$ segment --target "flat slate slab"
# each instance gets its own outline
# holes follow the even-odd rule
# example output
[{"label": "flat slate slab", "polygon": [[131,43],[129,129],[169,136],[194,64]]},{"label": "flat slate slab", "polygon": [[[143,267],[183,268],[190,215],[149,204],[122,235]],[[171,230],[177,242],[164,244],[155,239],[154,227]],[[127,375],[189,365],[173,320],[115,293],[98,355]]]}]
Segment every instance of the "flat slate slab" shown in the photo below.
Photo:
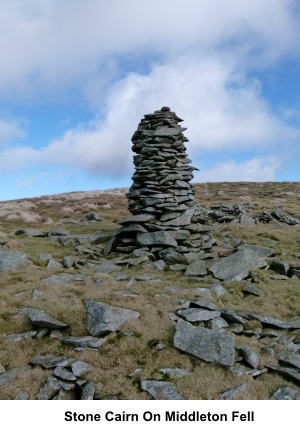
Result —
[{"label": "flat slate slab", "polygon": [[267,263],[252,250],[248,249],[241,249],[234,253],[221,259],[216,263],[210,267],[209,271],[210,270],[216,278],[225,281],[240,281],[244,279],[249,276],[250,270],[266,267]]},{"label": "flat slate slab", "polygon": [[15,235],[19,236],[20,235],[25,235],[31,237],[46,237],[47,235],[47,233],[46,232],[39,229],[30,228],[28,229],[20,229],[15,232]]},{"label": "flat slate slab", "polygon": [[300,400],[300,391],[288,386],[282,386],[278,388],[278,390],[268,399],[271,400]]},{"label": "flat slate slab", "polygon": [[190,308],[188,309],[184,309],[177,311],[177,314],[187,321],[191,322],[208,321],[218,317],[222,314],[218,311],[212,311],[201,309],[194,308]]},{"label": "flat slate slab", "polygon": [[176,247],[177,246],[177,242],[171,235],[164,231],[156,231],[158,232],[144,233],[138,233],[137,236],[137,244],[142,246],[147,245],[145,246],[154,245],[172,246]]},{"label": "flat slate slab", "polygon": [[283,364],[285,366],[289,366],[295,368],[299,371],[300,371],[300,356],[299,352],[296,352],[287,350],[279,353],[276,358],[277,358],[279,362]]},{"label": "flat slate slab", "polygon": [[185,210],[179,217],[164,223],[169,226],[186,226],[191,224],[191,220],[193,216],[195,209],[193,208]]},{"label": "flat slate slab", "polygon": [[269,369],[274,371],[282,375],[287,378],[297,382],[299,385],[300,381],[300,372],[296,369],[286,367],[282,366],[275,366],[267,365],[266,367]]},{"label": "flat slate slab", "polygon": [[238,350],[242,355],[247,364],[251,367],[255,369],[257,369],[259,365],[259,356],[256,352],[252,350],[248,347],[244,346],[240,346],[238,349]]},{"label": "flat slate slab", "polygon": [[18,251],[12,250],[0,250],[0,271],[3,270],[8,270],[15,269],[21,265],[22,264],[27,263],[31,263],[29,259],[28,259],[26,255]]},{"label": "flat slate slab", "polygon": [[158,136],[162,137],[169,136],[175,136],[181,133],[183,129],[184,128],[178,127],[179,128],[171,127],[160,127],[153,132],[153,136]]},{"label": "flat slate slab", "polygon": [[52,354],[47,354],[43,356],[39,355],[37,355],[28,363],[31,364],[40,366],[43,368],[48,369],[60,366],[65,367],[70,367],[73,363],[77,361],[76,359],[63,357],[64,356],[56,356]]},{"label": "flat slate slab", "polygon": [[237,396],[243,394],[248,394],[248,389],[247,385],[243,384],[234,387],[222,393],[221,400],[232,400]]},{"label": "flat slate slab", "polygon": [[132,319],[137,319],[141,316],[138,312],[123,308],[114,306],[101,302],[90,301],[86,301],[85,303],[87,315],[87,329],[89,333],[93,336],[97,336],[120,330],[126,321]]},{"label": "flat slate slab", "polygon": [[84,362],[79,360],[75,362],[71,366],[73,374],[77,377],[82,377],[91,371],[91,366]]},{"label": "flat slate slab", "polygon": [[205,261],[197,259],[191,263],[186,269],[185,274],[185,276],[202,276],[207,274],[206,266]]},{"label": "flat slate slab", "polygon": [[84,386],[81,397],[80,401],[81,400],[93,400],[95,392],[95,386],[93,382],[92,381],[88,381]]},{"label": "flat slate slab", "polygon": [[132,224],[125,225],[121,227],[115,232],[115,236],[117,236],[135,232],[138,233],[146,233],[147,231],[143,226],[137,223],[130,223]]},{"label": "flat slate slab", "polygon": [[133,223],[137,223],[150,222],[154,220],[155,220],[155,216],[151,214],[143,213],[142,214],[134,215],[126,218],[120,222],[119,223],[119,224],[124,225]]},{"label": "flat slate slab", "polygon": [[75,337],[71,336],[65,336],[61,338],[60,339],[60,343],[72,346],[76,348],[93,348],[97,349],[98,348],[105,343],[107,339],[106,337],[102,338],[99,338],[92,336]]},{"label": "flat slate slab", "polygon": [[31,370],[31,367],[28,365],[22,367],[13,369],[0,374],[0,386],[10,384],[16,380],[20,375],[24,374],[24,372]]},{"label": "flat slate slab", "polygon": [[191,324],[183,320],[179,320],[176,326],[176,332],[174,338],[174,346],[182,351],[192,355],[207,362],[217,363],[225,367],[230,367],[234,365],[235,359],[235,355],[234,336],[229,335],[205,328],[199,327],[195,327]]},{"label": "flat slate slab", "polygon": [[108,274],[115,271],[121,271],[122,269],[123,268],[119,266],[113,262],[109,261],[105,262],[104,262],[94,267],[96,273],[104,273]]},{"label": "flat slate slab", "polygon": [[51,376],[49,376],[46,381],[45,383],[41,388],[38,394],[38,400],[52,400],[56,394],[58,394],[61,388],[61,386],[59,382],[55,377]]},{"label": "flat slate slab", "polygon": [[75,375],[70,371],[66,369],[66,368],[62,366],[59,366],[53,369],[53,375],[66,381],[74,381],[77,379]]},{"label": "flat slate slab", "polygon": [[29,332],[17,333],[13,333],[6,336],[5,341],[12,341],[14,342],[19,341],[24,339],[28,339],[32,338],[36,336],[38,332],[36,331],[27,331]]},{"label": "flat slate slab", "polygon": [[175,385],[168,382],[163,381],[149,380],[143,380],[141,383],[141,389],[149,393],[155,400],[185,400],[177,391]]},{"label": "flat slate slab", "polygon": [[269,327],[273,327],[281,329],[300,329],[300,318],[290,321],[282,321],[272,317],[266,315],[262,315],[250,312],[244,311],[238,311],[238,314],[243,318],[245,318],[251,320],[258,320],[264,325]]},{"label": "flat slate slab", "polygon": [[56,329],[60,330],[61,329],[67,328],[69,325],[58,320],[50,316],[44,312],[36,309],[31,308],[27,308],[27,315],[34,326],[43,328]]},{"label": "flat slate slab", "polygon": [[262,246],[258,245],[243,244],[239,246],[238,245],[238,250],[248,250],[252,251],[258,256],[262,258],[264,258],[272,256],[274,252],[272,248]]},{"label": "flat slate slab", "polygon": [[167,375],[173,377],[178,377],[187,376],[191,374],[192,372],[186,369],[176,368],[163,368],[158,371],[165,375]]}]

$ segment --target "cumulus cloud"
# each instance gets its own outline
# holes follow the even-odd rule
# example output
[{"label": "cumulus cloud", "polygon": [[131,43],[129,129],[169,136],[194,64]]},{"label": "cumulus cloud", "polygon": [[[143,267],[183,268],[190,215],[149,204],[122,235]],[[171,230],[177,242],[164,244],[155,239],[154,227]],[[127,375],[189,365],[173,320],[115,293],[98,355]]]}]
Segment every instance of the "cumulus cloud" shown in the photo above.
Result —
[{"label": "cumulus cloud", "polygon": [[0,148],[8,143],[12,140],[14,139],[18,139],[24,137],[25,133],[24,128],[24,121],[16,120],[12,119],[0,118]]},{"label": "cumulus cloud", "polygon": [[124,60],[137,62],[137,59],[161,58],[165,59],[176,56],[188,51],[201,58],[209,52],[226,48],[239,57],[240,65],[247,61],[266,64],[275,61],[283,55],[299,52],[299,17],[296,13],[293,0],[253,0],[249,3],[238,0],[227,0],[225,5],[220,7],[220,1],[199,2],[198,0],[153,0],[149,3],[138,0],[112,0],[108,2],[68,0],[45,0],[11,0],[0,4],[1,47],[0,52],[0,94],[7,97],[37,96],[46,92],[53,97],[60,97],[75,85],[79,90],[91,95],[89,90],[91,83],[96,82],[100,85],[106,85],[109,79],[118,79]]},{"label": "cumulus cloud", "polygon": [[280,161],[272,157],[264,157],[260,158],[256,157],[245,162],[240,162],[231,161],[215,165],[214,167],[195,174],[194,182],[231,182],[246,181],[255,182],[274,181],[276,177],[276,171],[280,166]]},{"label": "cumulus cloud", "polygon": [[94,174],[103,175],[119,178],[127,176],[132,168],[131,137],[144,113],[151,112],[167,104],[179,115],[183,117],[188,128],[186,135],[190,140],[188,147],[195,156],[201,155],[201,151],[240,151],[251,149],[277,152],[283,143],[287,146],[295,141],[299,136],[299,131],[289,126],[275,115],[261,96],[259,86],[256,81],[248,80],[232,66],[227,66],[216,56],[201,63],[185,55],[178,59],[155,67],[146,75],[131,73],[112,87],[106,100],[106,118],[96,118],[88,124],[68,130],[59,138],[52,140],[46,147],[39,149],[19,147],[3,151],[0,161],[0,168],[19,168],[35,162],[44,165],[68,166],[84,169]]},{"label": "cumulus cloud", "polygon": [[[199,172],[198,180],[274,180],[281,159],[281,166],[287,165],[299,139],[300,132],[296,125],[291,126],[291,110],[278,111],[266,101],[262,82],[254,76],[256,71],[267,70],[284,58],[300,55],[300,23],[296,0],[254,0],[250,2],[213,0],[200,2],[196,0],[153,0],[149,3],[138,0],[112,0],[108,2],[71,0],[12,0],[0,5],[0,26],[1,30],[0,51],[0,94],[3,101],[22,101],[30,99],[41,104],[49,98],[55,102],[73,103],[73,96],[96,111],[94,120],[68,129],[60,136],[52,135],[43,147],[32,144],[3,146],[0,155],[0,169],[8,171],[26,170],[35,165],[48,172],[49,168],[79,170],[95,175],[117,180],[129,177],[133,169],[130,139],[142,115],[167,105],[186,121],[182,124],[187,127],[188,150],[194,158],[201,159],[202,152],[229,155],[234,158],[247,151],[251,154],[248,161],[227,161]],[[22,128],[17,120],[5,121],[0,119],[0,144],[22,136]],[[35,172],[19,182],[19,187],[28,187],[39,180],[45,180],[43,173]]]}]

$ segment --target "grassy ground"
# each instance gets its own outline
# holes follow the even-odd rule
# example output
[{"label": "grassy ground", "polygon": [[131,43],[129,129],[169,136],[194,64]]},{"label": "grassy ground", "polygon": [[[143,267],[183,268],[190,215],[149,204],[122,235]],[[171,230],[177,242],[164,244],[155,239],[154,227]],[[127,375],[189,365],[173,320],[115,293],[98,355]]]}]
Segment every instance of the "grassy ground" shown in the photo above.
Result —
[{"label": "grassy ground", "polygon": [[[79,270],[73,268],[48,270],[45,262],[40,260],[39,254],[51,254],[58,262],[66,255],[77,255],[76,247],[64,247],[45,238],[32,238],[14,235],[14,231],[21,228],[39,228],[45,231],[55,228],[66,228],[73,234],[113,231],[119,221],[128,215],[125,190],[102,193],[75,193],[9,202],[0,202],[0,244],[15,242],[11,246],[22,250],[34,262],[33,266],[0,273],[0,363],[8,370],[26,365],[36,354],[49,353],[77,358],[92,364],[92,370],[88,377],[100,386],[102,397],[116,395],[121,399],[147,399],[148,395],[140,390],[140,380],[157,378],[174,382],[179,392],[188,399],[219,399],[222,392],[236,385],[247,383],[250,392],[242,397],[250,399],[267,399],[281,385],[287,385],[287,381],[273,373],[268,373],[255,380],[248,376],[238,376],[216,365],[209,365],[180,352],[173,347],[174,326],[168,315],[179,307],[179,300],[196,299],[195,290],[198,286],[209,287],[208,283],[198,282],[170,272],[146,272],[162,279],[160,283],[141,282],[128,286],[125,281],[117,281],[107,274],[96,274],[87,265]],[[120,333],[111,334],[107,343],[96,350],[85,350],[77,353],[71,347],[61,345],[56,336],[12,342],[5,340],[7,334],[29,331],[33,328],[21,311],[24,306],[36,307],[69,324],[66,334],[76,336],[86,336],[84,303],[86,299],[101,301],[140,312],[141,318],[125,324]],[[204,207],[214,207],[221,203],[248,203],[249,212],[252,216],[271,211],[276,206],[284,206],[284,212],[300,218],[300,183],[210,183],[195,185],[196,198]],[[300,289],[299,279],[276,281],[269,278],[264,270],[258,270],[262,295],[258,297],[244,295],[242,288],[247,281],[223,283],[228,292],[224,297],[214,300],[218,305],[231,309],[245,309],[286,320],[300,315]],[[227,238],[238,238],[249,244],[257,244],[271,247],[282,260],[299,265],[300,239],[300,227],[274,224],[252,225],[217,224],[214,236],[220,242]],[[0,399],[13,399],[20,389],[26,389],[33,400],[50,372],[36,368],[32,371],[24,372],[21,378],[8,386],[0,387]],[[42,280],[50,275],[61,273],[81,273],[88,276],[88,281],[62,286],[49,286]],[[81,225],[65,224],[60,221],[69,217],[83,219],[89,211],[101,214],[101,221],[93,224]],[[158,370],[167,367],[177,367],[193,370],[191,375],[178,378],[164,377]],[[256,344],[251,337],[239,336],[236,344],[248,345],[255,349]],[[142,274],[141,267],[125,269],[129,275]],[[127,290],[137,294],[135,298],[124,297],[116,293]],[[32,294],[34,289],[42,290],[43,295],[33,301]],[[272,359],[267,356],[262,356],[261,366],[272,363]],[[159,352],[156,345],[161,342],[166,346]],[[100,285],[95,284],[96,279],[103,279]],[[179,287],[175,292],[168,287]],[[143,369],[138,373],[131,375],[137,369]]]}]

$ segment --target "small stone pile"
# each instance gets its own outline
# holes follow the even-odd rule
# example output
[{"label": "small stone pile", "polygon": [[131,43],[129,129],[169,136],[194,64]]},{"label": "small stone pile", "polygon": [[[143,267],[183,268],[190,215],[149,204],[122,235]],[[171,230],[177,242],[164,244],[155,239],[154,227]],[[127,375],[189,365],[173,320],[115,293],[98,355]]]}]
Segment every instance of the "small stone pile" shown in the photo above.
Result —
[{"label": "small stone pile", "polygon": [[186,153],[185,143],[189,140],[182,134],[186,129],[177,124],[182,121],[169,107],[163,107],[162,109],[145,115],[132,137],[133,144],[132,149],[136,154],[134,158],[135,171],[133,177],[133,183],[128,192],[128,209],[134,215],[120,222],[121,227],[115,232],[114,236],[107,246],[105,252],[115,251],[129,253],[139,248],[143,248],[147,251],[151,251],[155,258],[165,260],[166,249],[170,247],[174,251],[183,255],[190,252],[198,253],[210,250],[212,245],[211,232],[213,227],[208,224],[207,211],[196,203],[193,189],[190,182],[193,177],[193,171],[198,169],[189,165],[191,161]]}]

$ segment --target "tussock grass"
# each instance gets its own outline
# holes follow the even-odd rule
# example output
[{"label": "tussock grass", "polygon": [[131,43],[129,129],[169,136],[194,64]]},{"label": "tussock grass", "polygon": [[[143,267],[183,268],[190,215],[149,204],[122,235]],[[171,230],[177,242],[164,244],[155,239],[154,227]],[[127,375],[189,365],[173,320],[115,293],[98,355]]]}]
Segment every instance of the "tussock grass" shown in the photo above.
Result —
[{"label": "tussock grass", "polygon": [[[149,399],[148,395],[140,390],[140,380],[145,379],[159,379],[174,382],[179,392],[188,399],[219,399],[223,392],[237,385],[247,384],[249,392],[240,396],[241,399],[268,399],[280,385],[298,386],[273,373],[268,373],[254,380],[249,376],[239,376],[217,365],[205,363],[179,351],[173,347],[174,326],[169,315],[178,309],[182,301],[201,299],[194,293],[197,287],[209,287],[211,283],[185,278],[179,273],[147,271],[161,279],[160,283],[140,282],[130,285],[125,281],[116,281],[112,276],[100,273],[96,274],[87,265],[81,269],[46,269],[46,263],[39,258],[39,254],[50,254],[60,263],[65,255],[79,255],[75,247],[66,247],[43,238],[22,237],[24,244],[22,250],[33,262],[32,266],[1,272],[0,285],[0,361],[7,370],[26,365],[37,354],[52,354],[73,357],[88,362],[93,368],[88,377],[94,382],[104,384],[100,394],[104,397],[114,395],[121,399]],[[22,228],[33,227],[48,231],[53,228],[66,228],[71,234],[94,233],[98,231],[112,232],[120,220],[129,215],[127,208],[126,189],[70,193],[8,202],[0,202],[0,241],[1,245],[15,238],[13,231]],[[131,309],[140,312],[140,319],[126,322],[120,332],[110,334],[106,343],[97,350],[87,349],[77,353],[71,346],[62,345],[55,337],[36,338],[13,342],[5,340],[6,334],[24,332],[33,329],[22,309],[28,307],[39,309],[71,326],[64,331],[65,335],[80,336],[87,335],[86,327],[85,300],[95,300]],[[237,204],[248,203],[246,207],[251,216],[257,216],[264,211],[269,212],[276,206],[284,206],[284,212],[300,218],[299,198],[300,194],[300,183],[250,183],[242,182],[237,184],[227,183],[194,184],[197,200],[204,206],[214,207],[222,203]],[[260,269],[256,271],[260,279],[259,287],[262,293],[259,297],[244,294],[242,289],[248,281],[222,283],[227,291],[224,297],[214,298],[214,302],[221,307],[235,310],[242,309],[286,320],[299,316],[300,293],[299,280],[274,281],[268,276],[273,272]],[[300,228],[278,223],[250,225],[221,224],[216,225],[214,236],[220,244],[225,239],[239,239],[242,243],[255,244],[271,247],[277,257],[292,264],[300,264],[294,254],[299,253],[300,239]],[[36,398],[39,390],[51,372],[36,368],[27,371],[8,386],[0,386],[0,399],[13,399],[20,390],[26,388],[32,400]],[[46,284],[42,279],[58,273],[85,274],[88,278],[84,282],[55,286]],[[102,220],[96,223],[76,225],[61,223],[62,218],[71,217],[83,220],[87,212],[98,212]],[[183,377],[166,377],[158,370],[167,367],[177,367],[191,370],[193,374]],[[236,336],[236,346],[245,345],[259,352],[257,341],[252,336]],[[123,270],[130,276],[146,274],[141,267],[127,268]],[[261,366],[274,363],[274,359],[265,354],[261,354]],[[138,297],[126,297],[121,295],[122,290],[135,293]],[[32,295],[35,288],[43,294],[35,300]],[[159,342],[165,346],[161,351],[156,348]],[[268,346],[267,338],[260,346]],[[100,279],[103,283],[95,284]],[[142,369],[134,374],[136,369]]]},{"label": "tussock grass", "polygon": [[51,375],[51,371],[36,367],[32,369],[26,369],[15,379],[13,383],[5,386],[0,386],[0,399],[14,399],[19,392],[24,390],[24,386],[30,397],[30,399],[34,399],[42,386],[43,386],[47,377]]}]

